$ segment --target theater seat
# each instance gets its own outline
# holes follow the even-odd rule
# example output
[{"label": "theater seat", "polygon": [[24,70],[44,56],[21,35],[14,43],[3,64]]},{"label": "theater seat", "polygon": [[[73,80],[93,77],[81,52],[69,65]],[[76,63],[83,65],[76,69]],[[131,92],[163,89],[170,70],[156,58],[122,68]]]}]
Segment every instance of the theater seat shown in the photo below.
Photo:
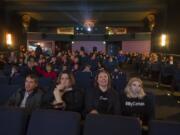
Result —
[{"label": "theater seat", "polygon": [[85,121],[84,134],[85,135],[141,135],[141,130],[139,120],[135,118],[131,118],[119,116],[105,115],[95,115],[89,114],[91,115],[88,115]]},{"label": "theater seat", "polygon": [[23,111],[23,110],[18,109],[4,108],[0,108],[0,135],[24,135],[25,133],[25,129],[27,121],[27,118],[24,112]]},{"label": "theater seat", "polygon": [[178,70],[180,69],[176,70],[173,77],[173,81],[172,85],[173,87],[176,91],[180,91],[180,82],[179,84],[180,80],[180,70]]},{"label": "theater seat", "polygon": [[90,72],[77,72],[75,75],[76,85],[81,88],[86,89],[90,88],[91,86],[92,88],[92,77],[91,79],[92,76]]},{"label": "theater seat", "polygon": [[28,129],[27,135],[79,135],[80,127],[80,116],[78,113],[72,112],[68,112],[52,110],[38,110],[34,112],[33,112],[31,117]]},{"label": "theater seat", "polygon": [[115,73],[115,71],[112,75],[112,84],[115,90],[120,94],[124,93],[124,89],[127,83],[127,78],[126,73],[121,72]]},{"label": "theater seat", "polygon": [[160,63],[156,62],[158,63],[155,63],[151,64],[150,72],[151,78],[153,81],[159,81],[159,77],[161,69],[161,67]]},{"label": "theater seat", "polygon": [[39,86],[45,90],[47,91],[51,89],[53,84],[53,80],[50,78],[40,77],[39,80]]},{"label": "theater seat", "polygon": [[9,77],[4,76],[0,76],[0,85],[3,84],[8,84],[9,82]]},{"label": "theater seat", "polygon": [[149,131],[149,135],[180,135],[180,123],[176,122],[159,121],[156,120],[155,122],[155,120],[150,122]]},{"label": "theater seat", "polygon": [[12,78],[11,77],[11,81],[10,84],[13,85],[18,85],[23,86],[25,82],[25,78],[21,76],[16,76]]},{"label": "theater seat", "polygon": [[17,85],[10,85],[4,84],[6,85],[0,85],[0,105],[4,105],[8,100],[21,86]]},{"label": "theater seat", "polygon": [[172,82],[175,69],[174,65],[164,65],[161,67],[160,78],[160,83],[169,84],[173,83]]}]

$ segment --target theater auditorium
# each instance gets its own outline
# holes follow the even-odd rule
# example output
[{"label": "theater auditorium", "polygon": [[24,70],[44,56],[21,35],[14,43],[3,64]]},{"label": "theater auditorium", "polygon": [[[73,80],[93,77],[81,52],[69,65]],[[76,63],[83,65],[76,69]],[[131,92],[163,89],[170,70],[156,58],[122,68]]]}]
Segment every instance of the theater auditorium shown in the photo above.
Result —
[{"label": "theater auditorium", "polygon": [[180,10],[180,0],[1,0],[0,3],[0,135],[112,135],[180,135],[180,31],[179,27],[180,21],[179,8]]}]

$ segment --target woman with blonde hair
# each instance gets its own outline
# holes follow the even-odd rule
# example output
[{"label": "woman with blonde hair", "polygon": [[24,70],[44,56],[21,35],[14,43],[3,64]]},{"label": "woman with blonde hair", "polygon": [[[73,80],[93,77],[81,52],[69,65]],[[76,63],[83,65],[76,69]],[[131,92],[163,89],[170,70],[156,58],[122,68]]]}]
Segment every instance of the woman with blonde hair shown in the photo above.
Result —
[{"label": "woman with blonde hair", "polygon": [[150,93],[146,93],[143,88],[143,83],[141,79],[136,77],[134,77],[130,79],[126,87],[123,95],[121,95],[121,99],[120,97],[121,103],[122,115],[129,116],[131,116],[139,118],[141,124],[143,125],[147,125],[150,119],[152,119],[154,116],[154,101],[153,97]]},{"label": "woman with blonde hair", "polygon": [[143,83],[141,79],[139,78],[133,77],[135,78],[131,78],[128,83],[125,89],[126,96],[130,98],[137,98],[142,99],[146,94],[144,91],[143,87]]}]

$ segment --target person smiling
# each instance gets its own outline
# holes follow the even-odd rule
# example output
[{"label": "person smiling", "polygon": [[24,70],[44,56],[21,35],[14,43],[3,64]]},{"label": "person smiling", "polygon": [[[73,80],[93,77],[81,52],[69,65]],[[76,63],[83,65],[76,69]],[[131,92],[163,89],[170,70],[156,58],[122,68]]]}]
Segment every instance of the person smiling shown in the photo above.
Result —
[{"label": "person smiling", "polygon": [[143,83],[141,79],[135,77],[130,79],[125,89],[125,93],[120,96],[120,100],[122,111],[122,115],[129,116],[131,116],[139,118],[141,124],[143,125],[147,125],[150,119],[152,119],[154,116],[154,102],[152,97],[153,97],[150,93],[146,93],[143,88]]},{"label": "person smiling", "polygon": [[95,82],[94,87],[90,89],[90,90],[86,92],[86,111],[87,113],[98,114],[120,114],[120,107],[118,94],[112,89],[111,84],[111,80],[110,76],[108,72],[104,70],[101,70],[97,75],[95,78]]}]

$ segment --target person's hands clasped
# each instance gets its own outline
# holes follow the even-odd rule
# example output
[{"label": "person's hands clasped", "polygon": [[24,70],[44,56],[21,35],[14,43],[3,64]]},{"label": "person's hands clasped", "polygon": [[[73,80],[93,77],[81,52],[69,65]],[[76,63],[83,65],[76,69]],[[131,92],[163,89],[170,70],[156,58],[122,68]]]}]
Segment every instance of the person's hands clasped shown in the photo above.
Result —
[{"label": "person's hands clasped", "polygon": [[54,90],[53,92],[55,99],[54,104],[63,104],[64,102],[62,99],[63,93],[64,95],[64,90],[65,88],[63,84],[58,84]]}]

